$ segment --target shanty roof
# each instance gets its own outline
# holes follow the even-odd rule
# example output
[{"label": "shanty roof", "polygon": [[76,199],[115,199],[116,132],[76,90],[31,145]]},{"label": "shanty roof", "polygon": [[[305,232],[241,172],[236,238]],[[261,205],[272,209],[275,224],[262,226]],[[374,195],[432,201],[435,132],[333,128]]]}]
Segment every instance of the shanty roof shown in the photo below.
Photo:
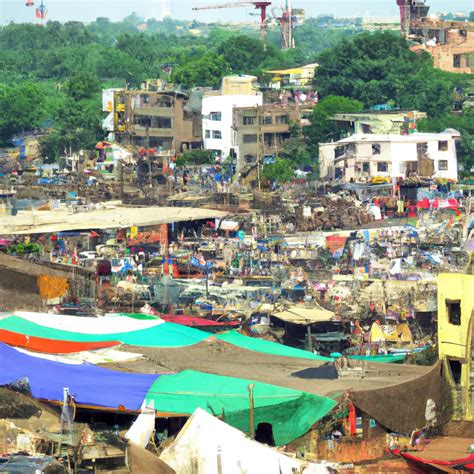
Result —
[{"label": "shanty roof", "polygon": [[67,209],[51,211],[31,211],[21,212],[14,216],[5,216],[0,218],[0,223],[2,230],[2,235],[49,233],[77,230],[126,228],[133,226],[148,226],[205,219],[224,218],[228,213],[221,211],[197,208],[179,207],[112,207],[114,208],[94,209],[83,212],[72,213]]},{"label": "shanty roof", "polygon": [[315,69],[320,65],[316,63],[312,64],[307,65],[294,68],[287,69],[281,70],[270,70],[266,72],[272,74],[287,75],[296,74],[300,74],[304,71],[302,70],[311,69]]},{"label": "shanty roof", "polygon": [[303,325],[313,324],[314,323],[331,321],[334,317],[335,313],[320,307],[314,307],[310,308],[302,306],[293,306],[282,311],[274,312],[273,316],[286,322]]}]

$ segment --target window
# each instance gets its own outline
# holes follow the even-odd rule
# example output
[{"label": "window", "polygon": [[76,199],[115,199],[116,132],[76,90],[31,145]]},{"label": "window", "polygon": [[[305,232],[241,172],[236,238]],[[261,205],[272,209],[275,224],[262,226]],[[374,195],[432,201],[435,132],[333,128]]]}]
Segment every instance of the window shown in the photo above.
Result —
[{"label": "window", "polygon": [[418,143],[417,146],[417,159],[419,160],[426,157],[428,152],[428,144],[426,143]]},{"label": "window", "polygon": [[365,173],[369,173],[370,171],[370,163],[366,162],[364,162],[362,166],[362,171]]},{"label": "window", "polygon": [[272,123],[272,116],[263,116],[265,117],[261,117],[260,122],[263,125],[271,125]]},{"label": "window", "polygon": [[448,314],[448,319],[450,324],[459,326],[460,324],[461,326],[461,301],[459,300],[452,300],[446,299],[445,301]]},{"label": "window", "polygon": [[377,171],[380,172],[388,172],[388,163],[386,162],[378,162],[377,165]]},{"label": "window", "polygon": [[461,54],[454,54],[453,57],[453,67],[456,68],[460,68],[461,66]]},{"label": "window", "polygon": [[252,116],[244,116],[243,119],[243,125],[247,125],[246,126],[250,125],[254,125],[256,121],[256,117]]},{"label": "window", "polygon": [[212,134],[212,138],[215,139],[222,139],[222,135],[221,131],[213,131]]},{"label": "window", "polygon": [[441,171],[447,171],[448,169],[448,160],[439,160],[438,163],[438,170]]},{"label": "window", "polygon": [[379,144],[372,144],[372,154],[375,155],[379,155],[381,152],[381,145]]},{"label": "window", "polygon": [[448,151],[448,141],[438,141],[438,150],[441,151]]},{"label": "window", "polygon": [[278,124],[287,124],[289,119],[288,120],[288,115],[279,115],[275,117],[275,122]]},{"label": "window", "polygon": [[210,139],[211,137],[211,131],[209,130],[205,130],[205,137],[206,139]]},{"label": "window", "polygon": [[245,134],[247,135],[243,135],[243,143],[249,144],[250,143],[256,143],[257,141],[257,135],[255,134]]},{"label": "window", "polygon": [[245,154],[244,161],[248,164],[252,164],[256,163],[257,160],[255,156],[250,154],[246,155]]},{"label": "window", "polygon": [[337,146],[335,149],[335,158],[337,158],[344,155],[345,153],[345,147],[343,146]]},{"label": "window", "polygon": [[212,121],[220,121],[222,120],[222,116],[221,112],[211,112],[209,115],[209,119]]}]

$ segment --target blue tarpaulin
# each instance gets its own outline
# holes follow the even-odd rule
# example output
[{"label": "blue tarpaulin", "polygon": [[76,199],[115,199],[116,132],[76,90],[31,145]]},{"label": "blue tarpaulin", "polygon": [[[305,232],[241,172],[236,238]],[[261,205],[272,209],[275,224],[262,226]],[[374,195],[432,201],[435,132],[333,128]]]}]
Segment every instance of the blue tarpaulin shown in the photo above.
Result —
[{"label": "blue tarpaulin", "polygon": [[0,344],[0,385],[5,385],[23,379],[28,379],[31,392],[33,397],[53,401],[63,401],[63,388],[68,388],[70,394],[74,397],[77,404],[115,409],[123,408],[127,410],[139,410],[150,388],[159,376],[158,374],[148,375],[126,373],[107,369],[88,364],[67,364],[44,359],[25,354],[4,344]]}]

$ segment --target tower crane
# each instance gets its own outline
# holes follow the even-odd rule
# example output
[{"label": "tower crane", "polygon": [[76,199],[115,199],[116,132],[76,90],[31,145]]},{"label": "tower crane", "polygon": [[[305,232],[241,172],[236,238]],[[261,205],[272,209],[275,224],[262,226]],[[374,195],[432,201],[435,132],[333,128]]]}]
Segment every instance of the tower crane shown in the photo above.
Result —
[{"label": "tower crane", "polygon": [[266,22],[267,18],[267,8],[273,3],[269,1],[238,1],[240,2],[235,2],[218,4],[214,4],[196,7],[192,7],[194,11],[198,10],[219,9],[231,8],[240,7],[254,6],[255,9],[260,10],[260,27],[261,37],[264,38],[266,34],[266,30],[267,26]]}]

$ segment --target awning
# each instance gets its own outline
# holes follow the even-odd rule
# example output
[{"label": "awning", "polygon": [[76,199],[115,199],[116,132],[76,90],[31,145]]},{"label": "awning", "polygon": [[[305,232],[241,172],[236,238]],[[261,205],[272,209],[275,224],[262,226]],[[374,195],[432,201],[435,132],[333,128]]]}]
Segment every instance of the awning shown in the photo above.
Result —
[{"label": "awning", "polygon": [[128,228],[134,226],[140,227],[171,223],[220,218],[227,216],[227,212],[208,209],[181,207],[124,207],[119,206],[102,209],[92,209],[85,212],[79,212],[71,214],[69,209],[50,211],[21,212],[14,216],[4,216],[0,218],[1,235],[10,235],[48,233],[54,233],[75,230]]},{"label": "awning", "polygon": [[273,316],[281,320],[295,324],[306,325],[321,322],[326,322],[330,321],[335,317],[335,313],[320,307],[312,307],[310,308],[301,306],[293,306],[282,311],[272,313]]}]

